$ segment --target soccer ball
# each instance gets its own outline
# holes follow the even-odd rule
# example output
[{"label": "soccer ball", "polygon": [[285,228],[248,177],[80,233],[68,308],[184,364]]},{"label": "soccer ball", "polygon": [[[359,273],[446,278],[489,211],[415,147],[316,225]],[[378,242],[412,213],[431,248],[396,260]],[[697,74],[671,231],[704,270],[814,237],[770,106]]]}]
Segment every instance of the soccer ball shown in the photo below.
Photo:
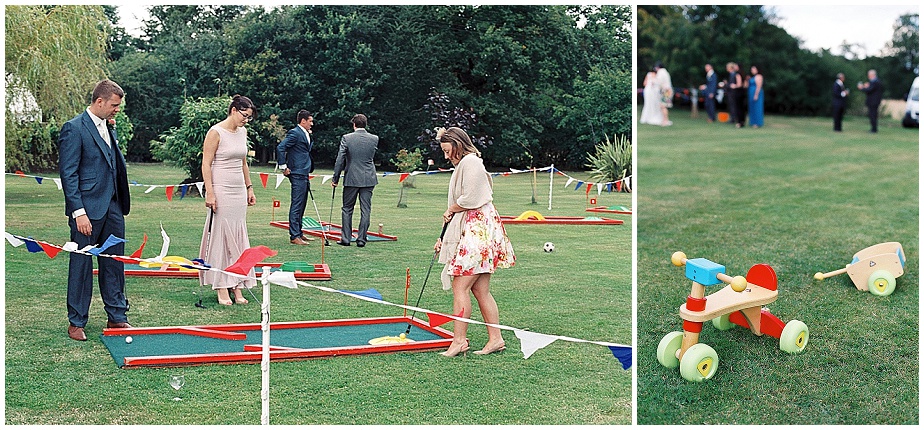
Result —
[{"label": "soccer ball", "polygon": [[549,252],[553,252],[555,248],[554,244],[551,242],[546,242],[543,247],[544,251],[548,253]]}]

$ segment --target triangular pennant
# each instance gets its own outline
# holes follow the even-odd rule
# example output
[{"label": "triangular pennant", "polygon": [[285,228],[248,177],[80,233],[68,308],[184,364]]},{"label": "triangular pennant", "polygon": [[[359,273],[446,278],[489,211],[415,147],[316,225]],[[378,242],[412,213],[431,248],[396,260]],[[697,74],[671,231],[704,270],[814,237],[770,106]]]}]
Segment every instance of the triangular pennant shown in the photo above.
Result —
[{"label": "triangular pennant", "polygon": [[555,341],[557,337],[549,335],[521,330],[514,330],[515,336],[521,340],[521,350],[524,355],[524,359],[528,358],[537,350],[545,347]]},{"label": "triangular pennant", "polygon": [[235,263],[224,269],[225,271],[237,274],[245,277],[257,264],[266,258],[271,256],[275,256],[277,252],[265,246],[261,245],[256,247],[252,247],[245,250]]},{"label": "triangular pennant", "polygon": [[409,173],[402,173],[399,178],[399,183],[403,182],[409,175]]},{"label": "triangular pennant", "polygon": [[323,176],[322,177],[322,184],[326,183],[328,180],[332,179],[332,176],[325,175]]},{"label": "triangular pennant", "polygon": [[589,193],[593,185],[593,183],[587,183],[586,192],[585,190],[585,195],[589,195]]},{"label": "triangular pennant", "polygon": [[38,184],[42,184],[42,182],[43,178],[41,177],[36,176],[35,178]]},{"label": "triangular pennant", "polygon": [[39,244],[47,255],[52,259],[56,257],[56,255],[63,249],[61,248],[50,244],[40,243]]},{"label": "triangular pennant", "polygon": [[156,186],[151,185],[145,192],[145,194],[151,193],[155,188],[156,190]]},{"label": "triangular pennant", "polygon": [[608,347],[616,358],[619,360],[622,365],[624,370],[629,369],[632,365],[632,347],[614,346],[608,346]]},{"label": "triangular pennant", "polygon": [[78,250],[78,246],[75,242],[71,242],[69,241],[64,244],[62,248],[65,251],[70,252],[74,252]]},{"label": "triangular pennant", "polygon": [[579,189],[584,183],[583,181],[578,181],[578,182],[574,189],[575,191]]},{"label": "triangular pennant", "polygon": [[56,185],[58,189],[58,190],[62,190],[62,183],[60,178],[52,178],[53,181]]},{"label": "triangular pennant", "polygon": [[598,183],[597,186],[597,192],[598,196],[601,195],[602,191],[603,185],[602,183]]},{"label": "triangular pennant", "polygon": [[204,196],[203,189],[204,182],[196,182],[195,184],[198,190],[200,196]]},{"label": "triangular pennant", "polygon": [[569,178],[564,186],[567,187],[574,181],[574,178],[570,178],[569,176]]},{"label": "triangular pennant", "polygon": [[117,244],[126,242],[126,240],[115,236],[111,234],[101,246],[92,248],[88,251],[89,253],[97,256],[104,251],[109,248]]},{"label": "triangular pennant", "polygon": [[26,176],[23,171],[17,170],[16,169],[15,174],[21,177],[26,177]]},{"label": "triangular pennant", "polygon": [[380,292],[375,289],[369,289],[360,291],[355,291],[337,290],[346,294],[364,297],[370,298],[382,301],[384,299]]},{"label": "triangular pennant", "polygon": [[266,278],[268,282],[288,288],[297,290],[298,286],[296,282],[295,273],[291,272],[278,271],[274,271],[269,274]]},{"label": "triangular pennant", "polygon": [[166,257],[169,249],[170,241],[170,237],[166,233],[161,224],[161,231],[163,242],[161,251],[159,255],[153,260],[159,262],[163,261],[163,258]]},{"label": "triangular pennant", "polygon": [[166,196],[168,201],[172,201],[174,186],[171,185],[166,187]]},{"label": "triangular pennant", "polygon": [[268,173],[261,172],[259,175],[263,188],[265,189],[267,185],[268,175],[269,177]]},{"label": "triangular pennant", "polygon": [[7,232],[5,232],[5,236],[7,241],[14,247],[18,247],[24,244],[25,242]]},{"label": "triangular pennant", "polygon": [[446,323],[452,320],[452,318],[441,314],[435,313],[427,313],[428,319],[428,323],[430,327],[436,327]]},{"label": "triangular pennant", "polygon": [[616,182],[616,190],[617,192],[621,192],[622,188],[622,182],[620,181],[621,182]]},{"label": "triangular pennant", "polygon": [[141,255],[144,248],[148,239],[148,237],[146,233],[145,233],[143,237],[143,240],[141,245],[135,252],[131,254],[131,257],[136,258],[141,258]]},{"label": "triangular pennant", "polygon": [[181,198],[182,199],[184,198],[188,190],[188,184],[184,184],[180,186]]},{"label": "triangular pennant", "polygon": [[275,188],[278,189],[285,177],[283,174],[276,174],[276,183]]},{"label": "triangular pennant", "polygon": [[25,243],[28,251],[32,253],[43,252],[43,250],[41,246],[35,241],[30,237],[24,240]]}]

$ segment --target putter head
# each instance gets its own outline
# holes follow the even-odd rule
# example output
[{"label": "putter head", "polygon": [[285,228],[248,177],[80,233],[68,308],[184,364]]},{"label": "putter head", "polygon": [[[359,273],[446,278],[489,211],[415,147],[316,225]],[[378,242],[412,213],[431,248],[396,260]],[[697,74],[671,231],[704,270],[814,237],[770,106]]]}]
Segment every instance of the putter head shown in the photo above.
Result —
[{"label": "putter head", "polygon": [[201,297],[195,304],[196,307],[204,309],[206,308],[202,303]]}]

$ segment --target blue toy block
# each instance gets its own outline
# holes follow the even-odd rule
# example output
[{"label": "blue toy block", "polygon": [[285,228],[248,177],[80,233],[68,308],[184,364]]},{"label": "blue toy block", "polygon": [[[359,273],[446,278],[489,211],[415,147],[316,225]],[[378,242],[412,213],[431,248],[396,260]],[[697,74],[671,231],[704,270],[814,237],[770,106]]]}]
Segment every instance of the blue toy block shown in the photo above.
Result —
[{"label": "blue toy block", "polygon": [[687,259],[685,274],[687,278],[704,286],[719,284],[721,282],[717,277],[718,274],[726,272],[724,266],[703,258]]}]

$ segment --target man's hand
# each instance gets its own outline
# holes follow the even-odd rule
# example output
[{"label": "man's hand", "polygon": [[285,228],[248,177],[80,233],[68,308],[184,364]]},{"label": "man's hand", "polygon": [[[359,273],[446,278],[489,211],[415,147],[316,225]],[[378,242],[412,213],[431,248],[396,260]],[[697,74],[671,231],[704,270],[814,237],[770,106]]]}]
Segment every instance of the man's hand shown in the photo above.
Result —
[{"label": "man's hand", "polygon": [[92,233],[92,225],[87,215],[81,215],[75,219],[78,231],[86,236],[90,236]]},{"label": "man's hand", "polygon": [[336,188],[337,187],[337,183],[335,182],[331,182],[331,186],[334,188]]},{"label": "man's hand", "polygon": [[289,168],[287,168],[283,171],[283,175],[286,177],[288,177],[290,175],[291,171]]}]

